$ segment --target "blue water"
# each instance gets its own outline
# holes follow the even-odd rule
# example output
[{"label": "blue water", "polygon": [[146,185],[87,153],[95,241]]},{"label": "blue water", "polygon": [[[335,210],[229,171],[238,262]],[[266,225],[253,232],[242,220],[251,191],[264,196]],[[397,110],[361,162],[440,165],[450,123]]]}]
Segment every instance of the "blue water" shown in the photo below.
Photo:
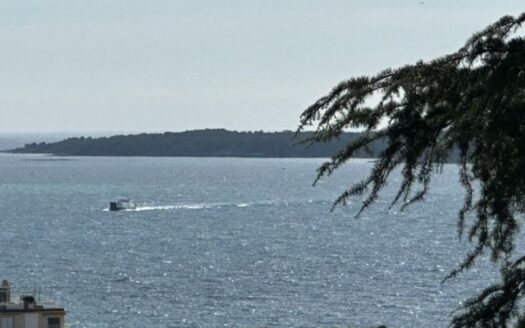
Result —
[{"label": "blue water", "polygon": [[[397,208],[389,210],[388,205],[399,179],[395,175],[379,202],[358,218],[353,218],[362,200],[358,199],[330,213],[333,200],[352,182],[364,177],[372,164],[365,160],[350,163],[334,176],[312,187],[316,169],[323,160],[316,159],[159,158],[69,158],[32,155],[0,155],[0,255],[2,259],[0,278],[9,279],[15,290],[38,288],[46,296],[66,307],[70,327],[323,327],[366,327],[385,323],[390,327],[444,327],[450,319],[450,314],[460,303],[495,278],[494,273],[483,260],[471,271],[444,284],[439,283],[463,257],[468,247],[456,237],[456,216],[463,197],[455,165],[446,165],[443,174],[437,177],[426,200],[402,212]],[[139,204],[135,211],[107,212],[108,201],[119,196],[127,196]]]}]

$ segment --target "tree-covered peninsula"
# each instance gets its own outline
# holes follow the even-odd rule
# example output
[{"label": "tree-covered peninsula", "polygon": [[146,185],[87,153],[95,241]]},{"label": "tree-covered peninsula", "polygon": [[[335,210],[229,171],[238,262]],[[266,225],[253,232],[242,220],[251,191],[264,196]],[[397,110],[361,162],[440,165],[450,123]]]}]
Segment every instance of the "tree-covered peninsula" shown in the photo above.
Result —
[{"label": "tree-covered peninsula", "polygon": [[[344,132],[338,138],[325,143],[308,145],[300,142],[311,136],[312,132],[302,132],[297,135],[292,131],[272,132],[244,132],[230,131],[223,129],[206,129],[181,132],[171,132],[151,134],[119,135],[99,138],[83,137],[69,138],[58,142],[46,143],[28,143],[24,147],[8,151],[14,153],[37,153],[70,156],[175,156],[202,157],[330,157],[337,150],[359,137],[359,133]],[[377,141],[366,150],[362,150],[354,156],[363,158],[376,156],[384,148],[383,141]]]}]

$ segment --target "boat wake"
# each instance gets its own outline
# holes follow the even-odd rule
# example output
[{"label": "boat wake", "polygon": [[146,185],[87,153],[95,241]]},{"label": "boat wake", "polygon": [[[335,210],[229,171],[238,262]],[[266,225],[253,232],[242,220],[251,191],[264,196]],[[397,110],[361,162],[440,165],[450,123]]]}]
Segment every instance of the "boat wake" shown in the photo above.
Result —
[{"label": "boat wake", "polygon": [[216,204],[182,204],[178,205],[169,205],[147,206],[138,206],[134,209],[127,210],[130,211],[142,211],[163,210],[167,210],[188,209],[190,210],[195,209],[203,209],[220,207],[220,205]]},{"label": "boat wake", "polygon": [[[120,212],[133,212],[150,211],[173,210],[201,210],[206,209],[225,208],[229,207],[234,208],[244,208],[266,206],[282,205],[287,206],[289,205],[289,202],[284,201],[280,200],[270,200],[266,201],[251,202],[237,203],[189,203],[183,204],[161,205],[142,203],[144,204],[137,203],[135,208],[124,209]],[[305,203],[311,203],[315,201],[310,200]],[[106,207],[103,211],[110,211]],[[304,203],[302,202],[293,202],[293,204],[298,203]]]},{"label": "boat wake", "polygon": [[[134,208],[120,210],[123,212],[136,212],[147,211],[170,210],[194,210],[207,209],[227,207],[247,207],[251,205],[247,203],[194,203],[192,204],[185,204],[163,205],[144,205],[136,204],[138,205]],[[103,211],[110,211],[106,207]]]}]

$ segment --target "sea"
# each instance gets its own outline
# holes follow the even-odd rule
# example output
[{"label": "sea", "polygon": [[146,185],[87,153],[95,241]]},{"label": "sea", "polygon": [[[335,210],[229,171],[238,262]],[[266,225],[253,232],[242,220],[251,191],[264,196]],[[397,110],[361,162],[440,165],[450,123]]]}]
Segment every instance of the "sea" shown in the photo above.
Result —
[{"label": "sea", "polygon": [[[447,164],[435,178],[425,200],[403,210],[390,204],[402,178],[395,172],[376,203],[356,217],[364,198],[351,199],[346,206],[332,207],[334,201],[346,188],[366,177],[373,165],[373,160],[352,160],[331,176],[313,185],[317,168],[327,159],[174,158],[130,157],[71,157],[0,154],[0,279],[8,279],[15,294],[36,293],[38,301],[55,303],[66,308],[66,321],[71,328],[245,327],[371,327],[383,324],[389,327],[443,327],[448,325],[455,310],[467,299],[498,278],[498,273],[486,258],[481,258],[473,269],[443,283],[443,278],[458,265],[472,245],[457,236],[457,215],[465,193],[458,182],[457,165]],[[135,210],[108,212],[109,201],[124,196],[138,204]]]}]

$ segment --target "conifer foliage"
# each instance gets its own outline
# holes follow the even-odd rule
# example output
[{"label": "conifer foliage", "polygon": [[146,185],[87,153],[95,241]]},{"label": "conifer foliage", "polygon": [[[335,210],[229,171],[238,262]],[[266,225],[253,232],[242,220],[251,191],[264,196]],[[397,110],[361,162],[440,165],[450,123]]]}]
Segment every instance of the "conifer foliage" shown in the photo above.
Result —
[{"label": "conifer foliage", "polygon": [[366,179],[350,187],[336,199],[334,206],[345,203],[353,196],[366,195],[361,212],[375,201],[394,169],[400,168],[403,181],[391,204],[401,203],[403,207],[424,199],[434,174],[439,173],[452,151],[460,151],[460,181],[466,190],[464,203],[458,214],[458,233],[473,242],[473,248],[459,267],[450,273],[451,277],[472,266],[479,255],[488,253],[495,264],[501,266],[502,278],[500,283],[490,286],[481,293],[469,300],[455,312],[451,323],[451,327],[525,327],[525,308],[522,300],[525,293],[525,257],[513,253],[516,235],[525,215],[525,41],[522,25],[525,20],[524,13],[517,17],[506,16],[474,35],[457,52],[429,61],[383,71],[376,75],[355,77],[340,83],[327,95],[321,98],[302,113],[298,132],[313,126],[315,131],[306,143],[323,143],[339,137],[348,128],[359,128],[366,131],[359,139],[348,143],[318,169],[318,179],[328,175],[345,163],[359,150],[377,140],[385,140],[387,145]]}]

